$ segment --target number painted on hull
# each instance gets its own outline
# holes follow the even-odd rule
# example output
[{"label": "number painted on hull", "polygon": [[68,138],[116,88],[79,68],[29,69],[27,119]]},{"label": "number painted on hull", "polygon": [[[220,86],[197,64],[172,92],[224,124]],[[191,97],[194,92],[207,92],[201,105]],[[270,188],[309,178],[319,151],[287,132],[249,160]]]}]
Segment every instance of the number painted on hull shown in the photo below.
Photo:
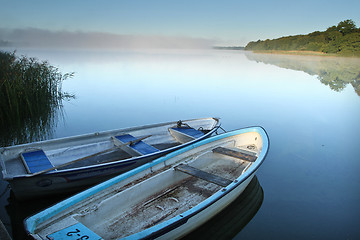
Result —
[{"label": "number painted on hull", "polygon": [[102,238],[82,224],[78,223],[76,224],[49,235],[46,237],[50,240],[101,240]]}]

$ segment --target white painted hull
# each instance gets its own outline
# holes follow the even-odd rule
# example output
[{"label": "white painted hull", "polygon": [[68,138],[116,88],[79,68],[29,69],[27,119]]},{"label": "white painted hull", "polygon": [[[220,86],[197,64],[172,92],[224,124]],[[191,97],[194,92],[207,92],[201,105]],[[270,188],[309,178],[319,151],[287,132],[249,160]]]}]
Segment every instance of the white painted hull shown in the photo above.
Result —
[{"label": "white painted hull", "polygon": [[[238,197],[245,189],[266,157],[269,146],[267,134],[262,128],[254,127],[230,132],[203,140],[139,167],[78,194],[52,207],[29,218],[25,222],[25,228],[34,238],[41,239],[52,236],[55,240],[81,227],[82,234],[93,234],[104,239],[141,239],[145,238],[174,239],[180,238],[192,231],[217,214]],[[236,157],[225,152],[217,151],[219,148],[236,152]],[[244,156],[253,156],[254,160],[244,160]]]}]

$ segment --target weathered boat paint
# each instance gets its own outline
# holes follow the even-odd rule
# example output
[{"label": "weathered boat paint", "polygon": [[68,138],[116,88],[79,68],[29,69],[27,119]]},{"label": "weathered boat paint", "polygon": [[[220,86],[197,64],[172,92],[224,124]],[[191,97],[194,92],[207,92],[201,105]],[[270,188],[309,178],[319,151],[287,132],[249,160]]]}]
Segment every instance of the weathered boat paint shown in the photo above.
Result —
[{"label": "weathered boat paint", "polygon": [[212,137],[186,147],[132,170],[91,188],[53,206],[25,220],[25,227],[29,234],[36,238],[40,238],[36,231],[37,227],[56,215],[79,203],[88,198],[100,193],[105,189],[110,188],[116,184],[130,179],[135,176],[161,164],[166,164],[167,161],[180,156],[185,153],[195,151],[199,148],[204,147],[208,144],[233,136],[249,132],[257,132],[262,137],[262,148],[258,155],[258,159],[247,168],[245,168],[243,173],[230,184],[190,209],[170,219],[155,225],[142,231],[126,237],[123,239],[136,239],[159,238],[170,239],[177,238],[190,231],[200,225],[220,211],[235,199],[245,188],[254,176],[256,172],[266,157],[269,147],[269,141],[265,130],[260,127],[253,127],[251,128],[241,129]]}]

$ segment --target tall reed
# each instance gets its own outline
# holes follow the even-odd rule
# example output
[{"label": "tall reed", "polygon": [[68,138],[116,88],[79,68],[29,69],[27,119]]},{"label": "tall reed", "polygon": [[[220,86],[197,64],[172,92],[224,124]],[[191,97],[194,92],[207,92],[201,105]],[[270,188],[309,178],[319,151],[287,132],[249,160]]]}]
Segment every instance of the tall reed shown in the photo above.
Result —
[{"label": "tall reed", "polygon": [[40,140],[41,136],[48,134],[54,124],[58,113],[62,106],[62,100],[74,97],[69,94],[62,92],[62,82],[66,79],[73,76],[73,73],[61,74],[57,68],[52,66],[46,61],[41,62],[34,58],[30,58],[23,56],[19,58],[14,53],[4,52],[0,51],[0,139],[0,145],[15,144],[36,140]]}]

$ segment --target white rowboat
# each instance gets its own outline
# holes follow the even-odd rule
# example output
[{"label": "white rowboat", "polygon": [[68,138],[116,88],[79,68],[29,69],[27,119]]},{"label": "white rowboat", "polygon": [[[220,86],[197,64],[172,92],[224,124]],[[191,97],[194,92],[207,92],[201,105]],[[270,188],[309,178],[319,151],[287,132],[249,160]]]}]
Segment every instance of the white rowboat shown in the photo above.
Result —
[{"label": "white rowboat", "polygon": [[203,118],[183,121],[163,123],[83,135],[0,148],[0,157],[3,179],[9,182],[15,196],[19,199],[31,198],[46,195],[77,191],[87,186],[96,184],[141,165],[175,150],[210,136],[219,128],[219,119],[213,118]]},{"label": "white rowboat", "polygon": [[269,139],[264,129],[260,127],[252,127],[229,132],[208,138],[169,154],[109,180],[71,197],[25,220],[25,230],[36,239],[63,239],[70,236],[87,239],[177,239],[192,231],[222,210],[241,194],[252,179],[265,158],[269,148]]}]

